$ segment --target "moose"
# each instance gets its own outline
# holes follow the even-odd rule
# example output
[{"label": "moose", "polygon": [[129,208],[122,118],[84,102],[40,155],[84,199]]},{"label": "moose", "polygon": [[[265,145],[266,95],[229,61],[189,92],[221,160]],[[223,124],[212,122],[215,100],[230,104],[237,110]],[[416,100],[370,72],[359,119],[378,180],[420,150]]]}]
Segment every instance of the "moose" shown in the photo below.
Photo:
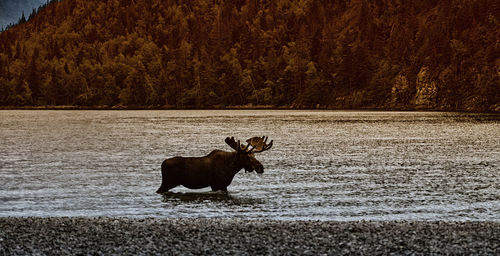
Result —
[{"label": "moose", "polygon": [[247,172],[251,172],[254,170],[260,174],[264,172],[264,167],[255,157],[254,153],[260,153],[270,149],[273,144],[273,140],[266,144],[268,137],[264,136],[262,137],[254,137],[247,140],[247,146],[241,145],[239,140],[235,141],[234,137],[226,137],[225,142],[236,151],[230,152],[219,150],[215,150],[206,156],[202,157],[175,157],[164,160],[161,166],[162,180],[162,184],[156,193],[163,193],[179,185],[192,189],[198,189],[207,187],[211,187],[212,191],[223,191],[227,192],[227,188],[230,184],[235,176],[242,168]]}]

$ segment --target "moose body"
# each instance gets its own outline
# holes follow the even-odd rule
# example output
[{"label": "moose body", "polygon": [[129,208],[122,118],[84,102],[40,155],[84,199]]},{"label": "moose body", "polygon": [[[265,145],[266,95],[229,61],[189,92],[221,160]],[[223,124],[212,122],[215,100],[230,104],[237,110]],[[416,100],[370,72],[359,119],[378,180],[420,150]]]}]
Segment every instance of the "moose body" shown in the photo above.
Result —
[{"label": "moose body", "polygon": [[[162,184],[156,193],[163,193],[179,185],[192,189],[197,189],[209,187],[214,191],[227,191],[227,188],[231,183],[235,175],[242,169],[250,172],[254,170],[258,173],[263,173],[264,167],[254,156],[252,152],[255,149],[259,149],[255,152],[261,152],[268,149],[272,146],[272,141],[267,146],[265,143],[266,139],[262,137],[249,142],[245,149],[240,146],[239,141],[236,143],[233,138],[226,138],[226,142],[237,151],[231,152],[227,152],[219,150],[215,150],[206,156],[202,157],[175,157],[167,159],[161,164]],[[251,144],[253,146],[251,150],[247,150]]]}]

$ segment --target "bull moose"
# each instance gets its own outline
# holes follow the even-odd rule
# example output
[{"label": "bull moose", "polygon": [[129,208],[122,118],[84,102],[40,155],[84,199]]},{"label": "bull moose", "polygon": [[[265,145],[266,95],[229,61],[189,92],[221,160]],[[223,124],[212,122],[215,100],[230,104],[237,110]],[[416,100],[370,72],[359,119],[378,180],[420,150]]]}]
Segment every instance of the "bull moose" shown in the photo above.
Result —
[{"label": "bull moose", "polygon": [[207,187],[211,187],[212,191],[226,191],[236,174],[242,169],[248,172],[255,170],[259,174],[264,172],[264,166],[255,158],[254,154],[269,150],[273,144],[272,140],[267,144],[267,136],[262,137],[254,137],[247,140],[247,146],[241,145],[239,140],[235,141],[234,137],[226,137],[225,142],[236,151],[230,152],[219,150],[215,150],[206,156],[202,157],[175,157],[164,160],[161,166],[162,180],[162,184],[156,193],[163,193],[179,185],[192,189],[197,189]]}]

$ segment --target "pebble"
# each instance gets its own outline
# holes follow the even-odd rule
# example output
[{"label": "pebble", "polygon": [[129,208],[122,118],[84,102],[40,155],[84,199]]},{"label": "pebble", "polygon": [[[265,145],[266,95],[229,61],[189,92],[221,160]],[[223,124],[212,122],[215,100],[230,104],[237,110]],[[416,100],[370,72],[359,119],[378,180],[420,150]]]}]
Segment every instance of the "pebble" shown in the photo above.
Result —
[{"label": "pebble", "polygon": [[389,254],[400,255],[458,254],[463,255],[500,255],[500,222],[389,221],[385,222],[366,221],[352,222],[287,221],[246,219],[168,219],[148,218],[144,219],[99,217],[95,218],[55,217],[48,218],[27,217],[0,217],[0,255],[53,255],[58,254],[135,255],[163,254],[168,255],[262,255],[350,255],[354,254],[385,255]]}]

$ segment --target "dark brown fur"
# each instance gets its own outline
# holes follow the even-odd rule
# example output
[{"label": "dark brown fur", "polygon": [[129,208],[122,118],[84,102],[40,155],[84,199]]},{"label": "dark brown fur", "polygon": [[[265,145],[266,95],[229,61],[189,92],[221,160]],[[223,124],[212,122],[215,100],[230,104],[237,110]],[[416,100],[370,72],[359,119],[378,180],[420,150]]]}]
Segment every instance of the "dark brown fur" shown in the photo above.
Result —
[{"label": "dark brown fur", "polygon": [[256,170],[257,173],[263,173],[263,167],[261,163],[255,159],[254,155],[236,151],[234,152],[227,152],[219,150],[214,150],[209,155],[202,157],[175,157],[167,159],[162,163],[162,184],[156,193],[163,193],[179,185],[192,189],[197,189],[209,187],[214,191],[227,191],[227,188],[231,183],[235,175],[243,168],[247,171],[251,171]]}]

